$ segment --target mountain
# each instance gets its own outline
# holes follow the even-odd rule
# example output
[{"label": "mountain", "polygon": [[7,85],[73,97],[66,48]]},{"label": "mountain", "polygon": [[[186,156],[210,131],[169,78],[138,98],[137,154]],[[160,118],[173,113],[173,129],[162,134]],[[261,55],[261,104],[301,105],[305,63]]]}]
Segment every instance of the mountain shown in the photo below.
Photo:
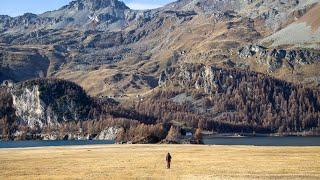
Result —
[{"label": "mountain", "polygon": [[[245,46],[254,45],[260,45],[271,50],[275,48],[280,50],[295,51],[305,48],[318,51],[317,46],[318,42],[316,33],[307,36],[310,42],[297,46],[285,47],[268,43],[272,39],[296,24],[317,15],[311,12],[317,11],[317,1],[290,1],[270,0],[266,1],[202,0],[185,0],[172,3],[158,9],[143,11],[131,10],[122,2],[115,0],[110,1],[104,0],[77,0],[57,10],[38,15],[28,14],[13,18],[6,16],[1,16],[0,27],[0,37],[2,66],[0,72],[7,76],[1,76],[0,80],[9,79],[16,81],[37,77],[40,71],[46,77],[61,78],[79,83],[93,96],[119,96],[137,94],[154,88],[161,71],[168,66],[189,62],[198,62],[223,66],[229,62],[237,67],[244,68],[264,73],[292,82],[301,82],[301,79],[308,79],[303,83],[317,87],[319,74],[313,69],[318,66],[318,58],[314,59],[312,65],[306,64],[293,68],[278,68],[274,71],[270,71],[268,62],[260,64],[264,60],[248,60],[237,56],[238,51]],[[36,73],[28,73],[22,77],[13,73],[17,71],[28,72],[35,63],[27,61],[29,50],[41,56],[41,66]],[[27,65],[20,66],[12,62],[11,57],[20,55],[16,58]],[[307,73],[310,68],[312,73]],[[9,76],[7,72],[11,72]]]},{"label": "mountain", "polygon": [[[100,99],[111,98],[121,103],[111,108],[119,108],[126,112],[131,110],[137,114],[133,116],[128,113],[121,114],[121,118],[134,120],[138,123],[154,124],[163,123],[165,132],[169,131],[171,124],[179,126],[184,123],[177,119],[187,119],[187,128],[197,128],[194,124],[198,117],[209,123],[210,117],[218,127],[209,129],[222,132],[222,128],[229,132],[233,130],[256,131],[275,133],[279,131],[289,132],[312,131],[318,127],[316,120],[319,112],[318,95],[320,80],[319,21],[319,0],[294,1],[288,0],[180,0],[156,9],[148,10],[131,10],[123,2],[115,0],[76,0],[59,9],[37,15],[28,13],[18,17],[0,16],[0,81],[9,80],[18,83],[35,78],[62,79],[79,84],[89,96]],[[259,93],[259,98],[253,97],[249,104],[234,97],[249,98],[252,88]],[[192,99],[195,103],[179,105],[181,99],[190,99],[189,93],[198,94],[198,99]],[[162,139],[163,133],[147,136],[152,139]],[[222,102],[219,96],[232,100],[233,104]],[[295,112],[301,115],[298,121],[291,108],[299,108]],[[259,99],[265,99],[268,106],[261,105]],[[214,104],[206,108],[199,105],[206,103]],[[97,116],[83,118],[83,121],[92,120]],[[243,86],[246,82],[251,83],[253,88]],[[164,107],[162,111],[148,108],[157,107]],[[111,113],[94,110],[98,114],[109,114]],[[225,107],[214,106],[220,101]],[[216,70],[211,72],[205,67],[211,67]],[[151,101],[144,107],[142,102]],[[167,115],[164,111],[170,112],[174,115]],[[297,106],[287,105],[296,102]],[[262,84],[254,82],[263,80]],[[40,121],[45,123],[48,118]],[[167,119],[161,119],[165,114]],[[241,107],[236,103],[243,103]],[[261,112],[266,110],[269,114]],[[276,110],[281,106],[281,111]],[[260,110],[257,106],[263,106]]]},{"label": "mountain", "polygon": [[81,29],[85,30],[93,27],[95,22],[95,16],[99,22],[99,26],[103,29],[107,29],[110,24],[114,28],[120,28],[125,24],[126,18],[129,14],[129,8],[123,3],[119,1],[115,0],[77,0],[57,10],[38,15],[27,13],[22,16],[12,18],[5,16],[2,17],[3,22],[1,23],[4,30],[12,32],[31,32],[36,30],[47,29],[53,29],[74,28]]},{"label": "mountain", "polygon": [[[320,11],[320,5],[318,4],[313,7],[304,15],[302,17],[286,27],[268,37],[261,41],[264,43],[272,43],[271,47],[272,46],[277,46],[290,45],[296,47],[306,47],[310,48],[319,49],[320,33],[320,28],[319,30],[320,22],[320,16],[318,12]],[[294,36],[296,38],[291,38]]]}]

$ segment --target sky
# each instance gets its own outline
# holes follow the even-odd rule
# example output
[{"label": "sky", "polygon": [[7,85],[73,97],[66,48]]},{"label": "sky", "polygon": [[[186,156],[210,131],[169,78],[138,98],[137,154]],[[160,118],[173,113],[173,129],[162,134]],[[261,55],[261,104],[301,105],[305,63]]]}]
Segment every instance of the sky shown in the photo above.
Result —
[{"label": "sky", "polygon": [[[9,15],[14,17],[15,16],[22,15],[27,12],[38,14],[51,10],[54,10],[59,8],[67,4],[73,0],[0,0],[0,15]],[[173,0],[121,0],[124,2],[132,9],[150,9],[160,7],[166,4],[175,1]]]}]

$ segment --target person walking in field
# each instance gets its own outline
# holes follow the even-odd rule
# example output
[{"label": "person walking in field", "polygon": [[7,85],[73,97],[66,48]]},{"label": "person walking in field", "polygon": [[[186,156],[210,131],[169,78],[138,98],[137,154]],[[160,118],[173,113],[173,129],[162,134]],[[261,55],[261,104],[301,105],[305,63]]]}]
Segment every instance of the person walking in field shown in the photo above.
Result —
[{"label": "person walking in field", "polygon": [[171,161],[172,158],[169,152],[166,156],[167,168],[168,169],[170,169]]}]

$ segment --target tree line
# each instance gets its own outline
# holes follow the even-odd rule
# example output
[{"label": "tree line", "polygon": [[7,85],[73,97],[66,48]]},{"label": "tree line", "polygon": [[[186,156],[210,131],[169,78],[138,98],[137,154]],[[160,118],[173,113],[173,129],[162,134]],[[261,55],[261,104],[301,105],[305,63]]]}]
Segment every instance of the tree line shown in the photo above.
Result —
[{"label": "tree line", "polygon": [[[215,86],[212,91],[208,92],[205,87],[195,88],[195,85],[203,71],[203,66],[188,69],[196,74],[191,79],[182,81],[180,76],[175,76],[167,86],[155,89],[152,93],[141,100],[134,100],[124,103],[119,103],[112,99],[100,99],[89,97],[81,87],[67,81],[59,80],[41,80],[26,82],[25,86],[40,85],[41,96],[47,104],[51,104],[57,108],[61,114],[65,114],[62,107],[68,100],[75,103],[75,111],[81,114],[81,118],[62,121],[55,125],[45,124],[43,128],[37,127],[31,128],[24,124],[15,114],[12,97],[7,88],[0,88],[0,134],[3,139],[13,139],[14,133],[20,132],[20,139],[34,139],[36,134],[56,134],[62,138],[67,134],[97,135],[107,127],[118,127],[117,141],[146,143],[167,142],[173,142],[179,138],[183,131],[190,130],[197,138],[201,137],[201,130],[212,131],[218,133],[273,133],[286,134],[303,132],[310,135],[320,134],[320,89],[312,89],[275,79],[266,75],[238,69],[230,69],[212,68],[212,75]],[[174,102],[182,93],[186,99],[179,102]]]}]

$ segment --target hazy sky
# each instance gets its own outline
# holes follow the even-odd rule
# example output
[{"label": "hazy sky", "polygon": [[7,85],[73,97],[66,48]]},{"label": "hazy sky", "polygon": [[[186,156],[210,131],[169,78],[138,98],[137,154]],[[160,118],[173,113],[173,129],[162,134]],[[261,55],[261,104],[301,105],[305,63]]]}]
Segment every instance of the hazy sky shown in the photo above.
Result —
[{"label": "hazy sky", "polygon": [[[37,14],[42,13],[49,10],[54,10],[59,8],[73,0],[0,0],[0,15],[5,15],[16,16],[21,15],[27,12],[29,12]],[[172,2],[175,0],[123,0],[130,8],[135,9],[150,9],[162,6],[170,2]]]}]

